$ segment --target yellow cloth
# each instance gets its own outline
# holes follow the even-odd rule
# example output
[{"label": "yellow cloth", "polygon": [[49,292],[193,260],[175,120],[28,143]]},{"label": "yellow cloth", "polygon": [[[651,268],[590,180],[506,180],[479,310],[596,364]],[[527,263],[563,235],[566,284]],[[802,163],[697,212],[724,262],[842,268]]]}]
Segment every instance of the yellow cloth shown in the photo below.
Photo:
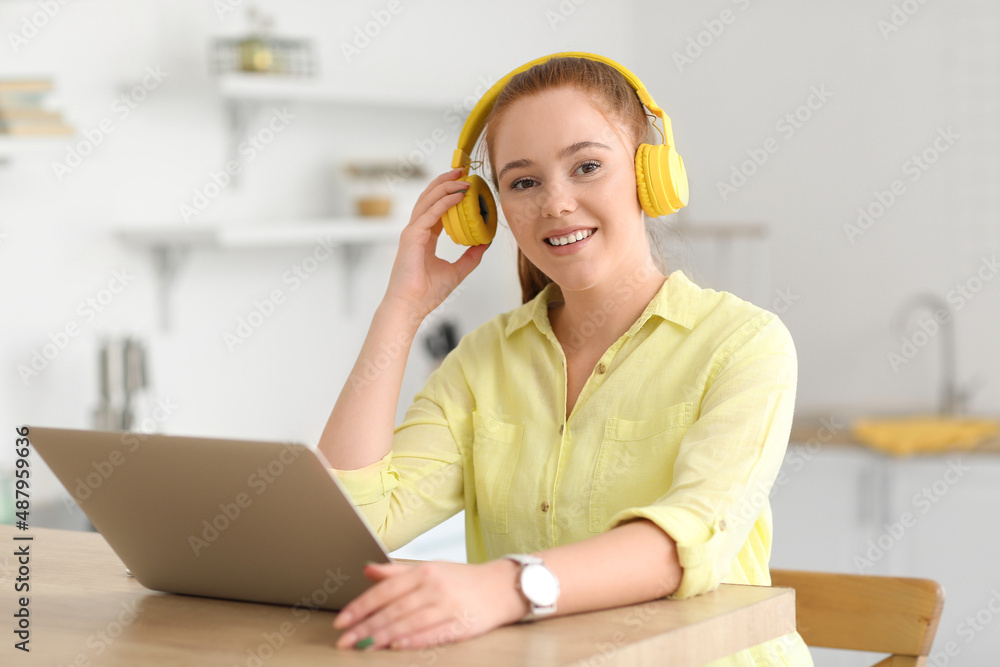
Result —
[{"label": "yellow cloth", "polygon": [[864,444],[896,456],[904,456],[919,453],[935,452],[951,449],[971,449],[998,433],[1000,426],[996,421],[989,420],[927,415],[888,419],[864,419],[855,421],[851,430],[853,437]]},{"label": "yellow cloth", "polygon": [[[489,321],[462,338],[420,390],[394,434],[392,450],[381,460],[358,470],[334,470],[361,511],[391,551],[464,509],[468,561],[475,564],[510,553],[529,553],[583,540],[640,516],[653,521],[676,541],[684,576],[673,598],[683,599],[713,590],[721,583],[768,585],[773,520],[768,495],[787,448],[796,393],[797,361],[791,336],[777,316],[729,293],[700,288],[679,271],[673,271],[634,325],[599,358],[567,420],[565,357],[548,319],[548,303],[562,298],[557,285],[551,283],[532,301]],[[711,664],[718,666],[813,665],[800,635],[793,633]],[[593,313],[596,325],[604,315]]]}]

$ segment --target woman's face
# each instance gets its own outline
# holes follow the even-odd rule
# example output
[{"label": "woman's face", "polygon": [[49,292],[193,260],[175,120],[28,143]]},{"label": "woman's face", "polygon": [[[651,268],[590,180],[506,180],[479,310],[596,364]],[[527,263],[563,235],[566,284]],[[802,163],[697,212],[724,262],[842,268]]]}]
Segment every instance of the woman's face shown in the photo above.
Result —
[{"label": "woman's face", "polygon": [[[582,290],[601,285],[609,286],[635,268],[648,266],[650,258],[636,186],[633,152],[625,147],[626,131],[610,124],[584,94],[573,88],[558,88],[514,102],[501,117],[495,131],[493,163],[498,175],[500,205],[517,243],[529,260],[564,290]],[[582,234],[585,238],[573,243],[561,244]],[[558,239],[556,246],[548,240]]]}]

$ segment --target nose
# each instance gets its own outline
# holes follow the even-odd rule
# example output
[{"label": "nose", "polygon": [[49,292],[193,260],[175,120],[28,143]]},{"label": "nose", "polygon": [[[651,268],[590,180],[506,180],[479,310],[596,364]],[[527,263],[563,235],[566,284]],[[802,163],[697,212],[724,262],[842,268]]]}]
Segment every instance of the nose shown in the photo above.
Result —
[{"label": "nose", "polygon": [[576,207],[575,198],[571,189],[568,185],[561,182],[555,182],[551,181],[541,188],[538,194],[537,202],[541,216],[557,218],[573,212]]}]

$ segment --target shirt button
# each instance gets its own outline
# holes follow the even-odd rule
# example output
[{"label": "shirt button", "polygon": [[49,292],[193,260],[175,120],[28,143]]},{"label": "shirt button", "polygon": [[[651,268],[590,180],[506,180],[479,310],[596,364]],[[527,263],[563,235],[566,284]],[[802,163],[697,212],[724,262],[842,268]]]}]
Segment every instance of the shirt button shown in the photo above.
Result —
[{"label": "shirt button", "polygon": [[543,501],[540,506],[541,511],[546,512],[549,508],[549,504],[547,501]]},{"label": "shirt button", "polygon": [[719,525],[720,532],[721,531],[725,531],[726,529],[726,524],[725,520],[720,520]]},{"label": "shirt button", "polygon": [[560,424],[559,429],[559,433],[561,436],[564,432],[564,424]]},{"label": "shirt button", "polygon": [[600,363],[597,367],[597,373],[599,374],[603,374],[607,371],[606,366],[604,363]]}]

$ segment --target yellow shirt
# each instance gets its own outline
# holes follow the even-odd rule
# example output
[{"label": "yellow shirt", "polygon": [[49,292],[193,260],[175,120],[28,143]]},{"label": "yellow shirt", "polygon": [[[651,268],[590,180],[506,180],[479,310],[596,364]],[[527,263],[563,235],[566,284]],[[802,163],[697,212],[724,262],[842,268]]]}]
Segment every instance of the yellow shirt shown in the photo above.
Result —
[{"label": "yellow shirt", "polygon": [[[768,494],[787,448],[796,390],[797,360],[791,336],[777,316],[729,293],[702,288],[675,269],[632,327],[603,354],[566,419],[566,359],[548,319],[548,303],[562,298],[557,284],[550,284],[530,302],[498,316],[464,336],[420,390],[394,434],[392,450],[381,460],[358,470],[334,470],[367,520],[391,551],[464,509],[468,562],[479,563],[510,553],[529,553],[583,540],[641,516],[654,522],[675,540],[684,576],[672,598],[683,599],[713,590],[721,583],[768,585],[772,522]],[[711,664],[720,666],[813,665],[807,649],[796,632]],[[601,325],[602,313],[590,316],[595,327]],[[608,301],[605,313],[617,305]]]}]

